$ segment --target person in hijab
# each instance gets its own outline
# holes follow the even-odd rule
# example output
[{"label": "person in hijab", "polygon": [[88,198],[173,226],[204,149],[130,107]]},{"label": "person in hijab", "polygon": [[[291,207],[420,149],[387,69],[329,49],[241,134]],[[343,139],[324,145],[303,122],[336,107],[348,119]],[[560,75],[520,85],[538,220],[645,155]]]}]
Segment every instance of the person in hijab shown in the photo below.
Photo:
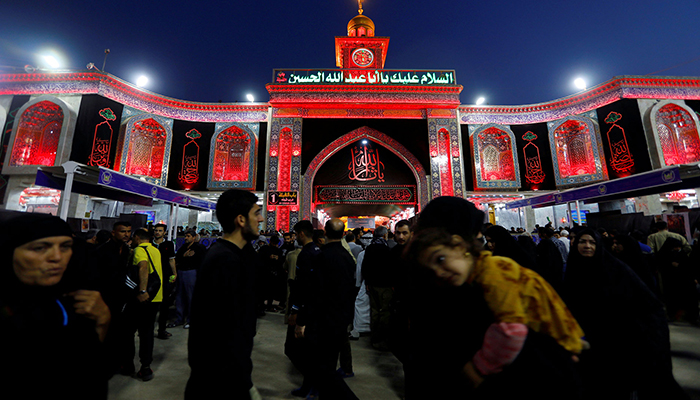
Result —
[{"label": "person in hijab", "polygon": [[679,240],[673,237],[668,237],[655,255],[655,260],[661,276],[663,291],[663,298],[666,305],[666,309],[669,320],[673,321],[684,320],[691,322],[697,321],[698,315],[698,301],[694,274],[689,262],[689,258],[683,250],[684,244]]},{"label": "person in hijab", "polygon": [[496,225],[494,225],[485,230],[484,235],[489,250],[491,250],[493,255],[509,258],[513,260],[521,266],[532,270],[536,272],[536,266],[535,259],[531,258],[518,244],[514,237],[503,227]]},{"label": "person in hijab", "polygon": [[[581,339],[583,332],[554,289],[541,277],[533,271],[522,267],[510,259],[494,256],[488,251],[482,251],[478,238],[484,216],[473,204],[463,199],[452,197],[439,197],[430,202],[419,216],[416,233],[405,254],[408,259],[415,260],[426,270],[431,271],[444,288],[461,288],[475,301],[460,304],[459,309],[468,309],[473,312],[467,315],[488,318],[469,320],[462,337],[472,341],[467,348],[472,351],[461,354],[461,361],[450,359],[457,354],[453,349],[445,363],[431,363],[431,369],[438,364],[459,370],[474,390],[471,394],[474,398],[503,399],[515,398],[529,393],[545,399],[579,398],[579,389],[572,356],[581,352],[584,344]],[[444,340],[442,326],[432,326],[441,335],[439,340]],[[446,343],[456,349],[463,349],[456,343]],[[474,313],[472,309],[481,309],[482,314]],[[453,399],[461,393],[450,393]]]},{"label": "person in hijab", "polygon": [[571,245],[562,293],[563,297],[574,316],[586,333],[586,339],[590,344],[590,350],[582,354],[579,365],[583,381],[585,399],[629,399],[636,393],[639,399],[688,399],[673,377],[670,352],[669,331],[662,304],[652,292],[630,268],[608,253],[598,232],[591,229],[583,229],[578,233]]},{"label": "person in hijab", "polygon": [[80,267],[71,263],[74,239],[69,225],[58,217],[42,214],[24,214],[3,223],[0,244],[0,256],[6,260],[0,264],[0,341],[3,345],[0,381],[5,389],[16,388],[23,399],[69,398],[74,399],[107,399],[107,373],[102,363],[102,345],[110,320],[110,313],[99,292],[84,289]]},{"label": "person in hijab", "polygon": [[650,267],[641,249],[639,242],[631,236],[627,235],[616,235],[613,240],[613,253],[618,259],[631,268],[648,287],[656,294],[658,293],[656,283],[653,278]]}]

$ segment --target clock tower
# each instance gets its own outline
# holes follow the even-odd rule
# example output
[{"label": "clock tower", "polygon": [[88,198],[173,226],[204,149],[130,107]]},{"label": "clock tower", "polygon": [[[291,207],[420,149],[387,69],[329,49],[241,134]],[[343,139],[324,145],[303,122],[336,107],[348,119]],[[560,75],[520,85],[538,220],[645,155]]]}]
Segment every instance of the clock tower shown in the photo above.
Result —
[{"label": "clock tower", "polygon": [[373,21],[363,14],[362,0],[358,0],[359,6],[359,14],[350,20],[347,27],[347,36],[338,36],[335,38],[336,60],[336,65],[341,68],[346,69],[355,69],[359,68],[368,69],[383,69],[389,41],[389,37],[375,37],[375,26]]}]

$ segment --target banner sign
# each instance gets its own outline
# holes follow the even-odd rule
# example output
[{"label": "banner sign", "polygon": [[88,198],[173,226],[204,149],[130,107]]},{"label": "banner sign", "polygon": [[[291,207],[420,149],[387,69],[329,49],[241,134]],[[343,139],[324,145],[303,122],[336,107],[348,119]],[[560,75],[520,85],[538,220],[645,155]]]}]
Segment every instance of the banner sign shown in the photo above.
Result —
[{"label": "banner sign", "polygon": [[298,191],[269,191],[268,194],[268,205],[290,206],[298,204]]},{"label": "banner sign", "polygon": [[375,218],[348,218],[347,223],[347,229],[351,230],[357,228],[371,229],[375,229]]},{"label": "banner sign", "polygon": [[416,190],[415,186],[366,186],[362,187],[354,186],[318,186],[316,190],[315,203],[322,203],[364,204],[414,204],[416,200],[415,192]]},{"label": "banner sign", "polygon": [[363,85],[438,86],[456,86],[455,70],[441,70],[437,71],[421,70],[368,70],[346,69],[322,70],[318,69],[300,70],[276,69],[273,73],[273,84],[284,85],[306,85],[310,84],[319,85],[354,85],[358,84]]}]

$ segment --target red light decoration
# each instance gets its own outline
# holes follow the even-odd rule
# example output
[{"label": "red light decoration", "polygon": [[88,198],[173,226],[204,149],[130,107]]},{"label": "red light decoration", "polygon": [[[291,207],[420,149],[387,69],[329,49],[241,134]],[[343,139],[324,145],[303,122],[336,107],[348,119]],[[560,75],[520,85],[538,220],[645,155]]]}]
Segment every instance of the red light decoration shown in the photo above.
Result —
[{"label": "red light decoration", "polygon": [[290,216],[290,206],[277,206],[276,223],[276,230],[284,229],[287,230],[290,224],[289,222]]},{"label": "red light decoration", "polygon": [[126,174],[145,176],[158,179],[160,178],[163,170],[163,164],[167,134],[164,128],[156,121],[152,117],[135,123],[132,129],[125,169]]},{"label": "red light decoration", "polygon": [[54,165],[64,117],[62,109],[56,104],[49,101],[42,101],[27,108],[22,115],[20,119],[9,162],[9,166],[41,165],[46,166]]},{"label": "red light decoration", "polygon": [[675,202],[679,202],[686,198],[688,194],[679,191],[676,191],[668,193],[667,192],[666,197],[670,200],[671,200]]},{"label": "red light decoration", "polygon": [[[286,126],[280,131],[280,135],[278,145],[279,162],[278,166],[279,170],[278,175],[278,190],[283,191],[289,191],[291,184],[291,167],[292,155],[293,139],[292,130]],[[279,215],[278,217],[278,223],[279,221]]]},{"label": "red light decoration", "polygon": [[682,164],[700,161],[700,139],[698,135],[698,131],[692,116],[685,110],[676,104],[670,103],[660,108],[656,115],[656,120],[658,137],[666,165],[671,165]]},{"label": "red light decoration", "polygon": [[199,163],[199,145],[194,141],[202,136],[196,129],[192,129],[184,135],[191,140],[183,146],[183,153],[181,170],[178,176],[178,178],[183,188],[188,190],[193,188],[199,180],[199,173],[198,169]]},{"label": "red light decoration", "polygon": [[614,171],[621,173],[630,170],[634,165],[634,161],[627,142],[625,133],[623,128],[615,123],[623,117],[618,112],[610,112],[604,121],[607,123],[612,124],[607,133],[611,157],[610,165]]},{"label": "red light decoration", "polygon": [[486,181],[503,180],[516,180],[515,174],[512,149],[511,140],[507,133],[495,127],[491,127],[481,131],[478,135],[478,145],[482,180]]},{"label": "red light decoration", "polygon": [[438,131],[438,150],[437,148],[438,153],[441,189],[441,194],[444,196],[453,196],[454,194],[452,184],[452,170],[450,152],[450,133],[445,129],[443,128]]},{"label": "red light decoration", "polygon": [[89,158],[88,165],[95,166],[109,167],[109,158],[111,149],[111,145],[113,133],[113,129],[109,122],[115,120],[116,116],[110,108],[107,108],[100,110],[99,114],[104,120],[95,126],[92,150]]},{"label": "red light decoration", "polygon": [[215,181],[247,181],[249,176],[250,139],[244,131],[234,125],[219,133],[216,139],[212,179]]},{"label": "red light decoration", "polygon": [[593,146],[588,127],[583,123],[576,120],[568,120],[559,126],[554,132],[555,148],[557,153],[558,165],[560,172],[562,178],[581,175],[595,174],[596,170],[595,159],[593,153]]},{"label": "red light decoration", "polygon": [[535,185],[542,183],[545,179],[546,176],[542,169],[542,166],[539,149],[537,145],[532,142],[537,139],[537,135],[530,131],[529,131],[524,134],[522,138],[528,142],[523,148],[523,152],[526,170],[525,177],[528,182]]}]

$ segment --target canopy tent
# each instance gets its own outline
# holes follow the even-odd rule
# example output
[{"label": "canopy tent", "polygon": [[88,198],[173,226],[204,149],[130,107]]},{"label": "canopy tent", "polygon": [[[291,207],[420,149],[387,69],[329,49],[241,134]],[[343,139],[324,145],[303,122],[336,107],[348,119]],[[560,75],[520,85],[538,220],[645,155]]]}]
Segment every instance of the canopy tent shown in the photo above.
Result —
[{"label": "canopy tent", "polygon": [[58,215],[63,219],[67,219],[71,194],[74,192],[82,194],[148,206],[152,206],[154,200],[159,200],[171,205],[171,214],[169,226],[173,227],[174,206],[203,211],[215,210],[216,203],[163,187],[132,176],[101,167],[94,167],[70,161],[60,166],[52,167],[40,167],[37,173],[35,184],[46,187],[62,190],[63,193]]},{"label": "canopy tent", "polygon": [[587,203],[593,203],[661,193],[700,187],[700,162],[691,164],[676,165],[621,178],[592,184],[581,187],[558,191],[506,203],[506,208],[510,209],[528,206],[541,207],[580,201]]}]

